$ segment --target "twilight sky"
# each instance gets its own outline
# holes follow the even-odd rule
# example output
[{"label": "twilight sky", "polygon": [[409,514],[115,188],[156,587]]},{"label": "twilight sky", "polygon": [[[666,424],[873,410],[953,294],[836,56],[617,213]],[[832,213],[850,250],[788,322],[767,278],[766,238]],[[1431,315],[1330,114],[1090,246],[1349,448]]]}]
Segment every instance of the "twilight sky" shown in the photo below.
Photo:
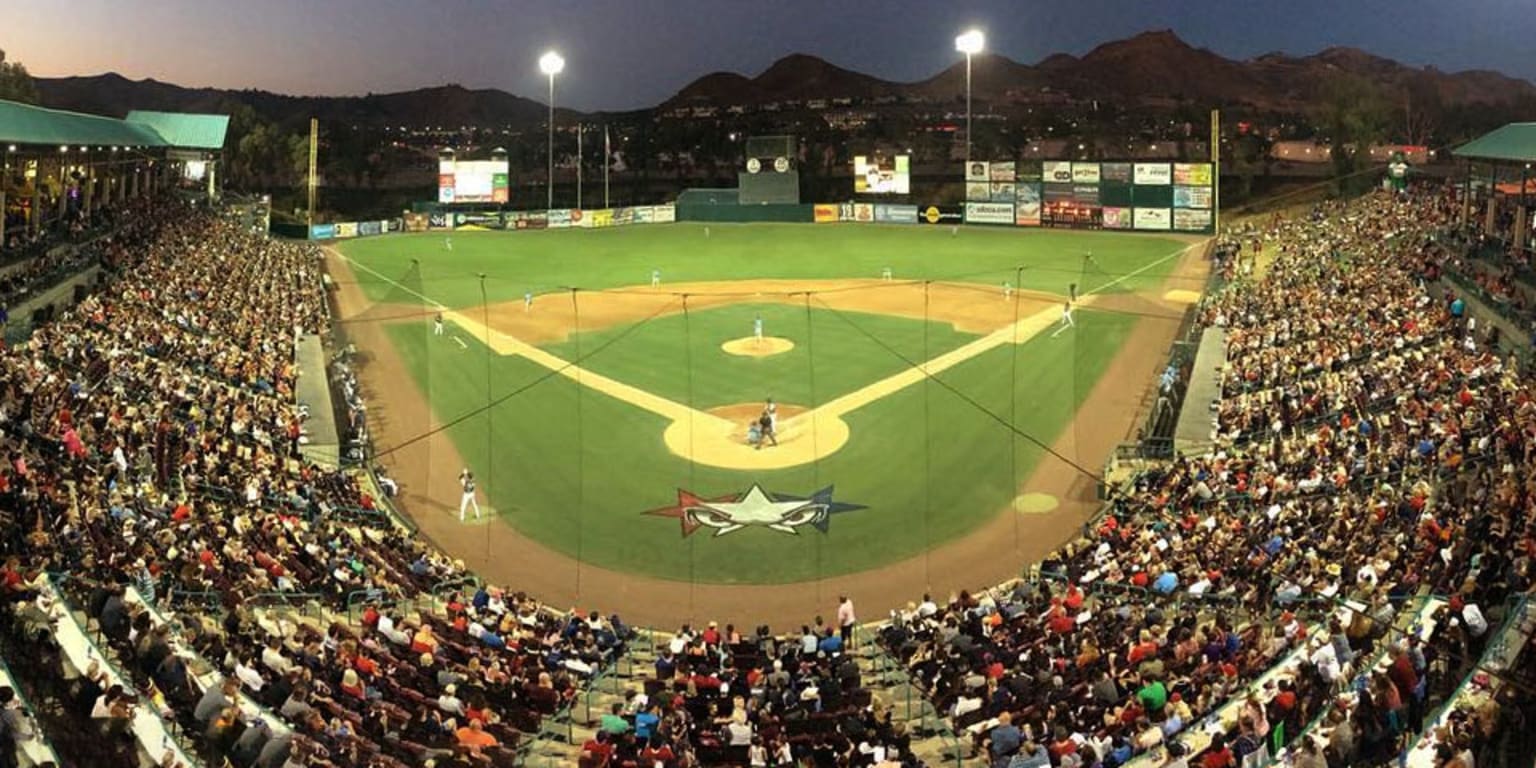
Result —
[{"label": "twilight sky", "polygon": [[151,77],[188,86],[255,87],[286,93],[335,95],[383,92],[454,82],[541,98],[546,86],[535,62],[544,48],[555,47],[568,59],[566,71],[557,81],[557,102],[581,109],[621,109],[655,105],[701,74],[720,69],[756,74],[787,52],[809,52],[845,67],[893,80],[921,80],[954,61],[953,36],[972,24],[987,30],[989,49],[1030,64],[1053,52],[1084,53],[1099,43],[1154,28],[1172,28],[1188,42],[1237,58],[1276,50],[1305,55],[1331,45],[1351,45],[1414,65],[1431,64],[1447,70],[1489,68],[1536,81],[1536,9],[1532,0],[924,0],[207,0],[78,0],[60,5],[28,0],[0,0],[0,49],[41,77],[117,71],[131,78]]}]

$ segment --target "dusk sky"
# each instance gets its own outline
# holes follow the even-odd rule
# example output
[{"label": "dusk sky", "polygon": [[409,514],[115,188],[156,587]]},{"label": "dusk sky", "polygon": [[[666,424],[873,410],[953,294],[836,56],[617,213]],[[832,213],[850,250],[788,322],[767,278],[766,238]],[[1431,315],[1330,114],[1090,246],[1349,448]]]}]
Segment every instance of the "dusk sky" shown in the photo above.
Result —
[{"label": "dusk sky", "polygon": [[1536,81],[1536,9],[1532,0],[1060,0],[1048,3],[1019,0],[754,0],[437,0],[83,0],[57,5],[27,0],[0,0],[0,49],[41,77],[116,71],[132,78],[151,77],[187,86],[256,87],[284,93],[338,95],[393,91],[452,82],[471,87],[496,87],[542,100],[546,85],[535,64],[541,51],[556,47],[568,62],[557,83],[557,103],[581,109],[620,109],[654,105],[702,74],[720,69],[756,74],[787,53],[802,52],[887,79],[916,81],[956,61],[952,37],[972,24],[987,31],[989,49],[1030,64],[1053,52],[1084,53],[1099,43],[1155,28],[1171,28],[1189,42],[1237,58],[1275,50],[1304,55],[1332,45],[1354,46],[1413,65],[1431,64],[1446,70],[1486,68]]}]

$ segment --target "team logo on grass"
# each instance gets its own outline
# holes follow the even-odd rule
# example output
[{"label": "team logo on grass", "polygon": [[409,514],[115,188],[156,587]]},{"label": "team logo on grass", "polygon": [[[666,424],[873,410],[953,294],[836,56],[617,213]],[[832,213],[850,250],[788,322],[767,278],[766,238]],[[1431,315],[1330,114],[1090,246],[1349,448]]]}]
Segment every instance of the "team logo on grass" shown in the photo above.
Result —
[{"label": "team logo on grass", "polygon": [[749,527],[762,527],[789,534],[798,534],[799,526],[810,525],[823,533],[827,533],[831,515],[867,508],[863,505],[832,501],[833,487],[829,486],[808,497],[768,492],[755,483],[749,490],[741,493],[712,498],[704,498],[683,489],[677,490],[678,500],[676,505],[649,510],[642,514],[679,519],[683,537],[689,536],[701,527],[714,528],[716,537]]}]

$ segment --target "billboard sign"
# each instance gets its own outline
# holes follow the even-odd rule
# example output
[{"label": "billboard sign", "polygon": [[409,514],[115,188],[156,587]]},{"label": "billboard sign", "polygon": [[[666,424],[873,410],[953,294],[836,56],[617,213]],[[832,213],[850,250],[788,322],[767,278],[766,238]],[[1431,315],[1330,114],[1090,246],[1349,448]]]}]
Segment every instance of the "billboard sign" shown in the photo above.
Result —
[{"label": "billboard sign", "polygon": [[1171,229],[1171,214],[1169,209],[1163,208],[1135,208],[1133,214],[1133,227],[1137,230],[1152,230],[1165,231]]},{"label": "billboard sign", "polygon": [[990,200],[993,202],[1014,202],[1016,198],[1016,190],[1014,182],[998,182],[996,181],[991,183],[991,189]]},{"label": "billboard sign", "polygon": [[567,228],[572,227],[572,210],[568,209],[552,209],[547,212],[547,227],[552,229]]},{"label": "billboard sign", "polygon": [[858,222],[870,222],[874,221],[874,208],[873,204],[867,203],[855,203],[852,207],[852,220]]},{"label": "billboard sign", "polygon": [[923,207],[919,213],[919,222],[929,224],[957,224],[963,220],[963,209],[957,207],[947,206],[929,205]]},{"label": "billboard sign", "polygon": [[970,182],[988,182],[991,180],[990,175],[990,164],[985,161],[970,161],[966,167],[965,181]]},{"label": "billboard sign", "polygon": [[1073,179],[1072,163],[1068,161],[1045,161],[1043,165],[1043,181],[1050,183],[1070,183]]},{"label": "billboard sign", "polygon": [[1187,208],[1208,209],[1212,207],[1212,188],[1208,186],[1173,186],[1173,205],[1177,208]]},{"label": "billboard sign", "polygon": [[1098,184],[1100,180],[1100,165],[1095,162],[1088,163],[1080,162],[1075,162],[1071,164],[1072,174],[1072,181],[1076,184]]},{"label": "billboard sign", "polygon": [[854,194],[910,194],[910,155],[887,155],[878,153],[873,156],[858,155],[854,156]]},{"label": "billboard sign", "polygon": [[340,238],[349,238],[358,236],[358,227],[356,222],[341,222],[335,224],[335,237]]},{"label": "billboard sign", "polygon": [[1010,203],[969,202],[965,204],[964,215],[964,221],[969,224],[998,224],[1015,225],[1015,212],[1014,205]]},{"label": "billboard sign", "polygon": [[1123,207],[1103,207],[1102,212],[1102,226],[1106,229],[1131,229],[1133,224],[1132,209]]},{"label": "billboard sign", "polygon": [[310,226],[310,238],[318,240],[321,239],[330,239],[335,237],[335,226],[332,224],[316,224]]},{"label": "billboard sign", "polygon": [[1015,181],[1015,164],[1012,160],[1002,162],[991,162],[989,166],[989,180],[994,183],[999,182],[1011,182]]},{"label": "billboard sign", "polygon": [[1015,223],[1019,226],[1041,226],[1041,196],[1040,183],[1030,183],[1019,183],[1015,185],[1016,197],[1016,216]]},{"label": "billboard sign", "polygon": [[818,223],[831,223],[839,221],[840,217],[840,206],[835,204],[817,204],[813,206],[813,222]]},{"label": "billboard sign", "polygon": [[1208,163],[1174,163],[1172,177],[1173,183],[1183,185],[1212,186],[1212,165]]},{"label": "billboard sign", "polygon": [[991,184],[987,181],[965,181],[966,199],[969,200],[986,201],[990,199],[991,189]]},{"label": "billboard sign", "polygon": [[1174,209],[1172,216],[1172,229],[1179,231],[1208,231],[1213,225],[1213,218],[1211,210],[1193,209]]},{"label": "billboard sign", "polygon": [[676,221],[676,209],[675,204],[666,204],[654,206],[653,221],[656,223],[671,223]]},{"label": "billboard sign", "polygon": [[880,223],[891,223],[912,224],[917,222],[919,212],[916,205],[897,205],[877,204],[874,208],[874,221]]},{"label": "billboard sign", "polygon": [[1171,165],[1167,163],[1134,163],[1134,184],[1139,185],[1167,185],[1172,183]]},{"label": "billboard sign", "polygon": [[1103,163],[1100,167],[1101,173],[1100,180],[1104,182],[1128,184],[1132,182],[1132,164],[1123,162]]},{"label": "billboard sign", "polygon": [[409,232],[419,232],[426,231],[430,225],[430,218],[428,214],[415,212],[404,213],[405,230]]}]

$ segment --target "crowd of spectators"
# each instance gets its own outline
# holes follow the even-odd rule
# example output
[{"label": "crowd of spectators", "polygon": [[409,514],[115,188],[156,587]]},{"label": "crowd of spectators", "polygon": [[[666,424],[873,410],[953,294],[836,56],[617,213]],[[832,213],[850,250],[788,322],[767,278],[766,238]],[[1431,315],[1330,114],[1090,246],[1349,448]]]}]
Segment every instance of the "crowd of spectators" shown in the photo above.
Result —
[{"label": "crowd of spectators", "polygon": [[[1421,722],[1431,674],[1449,680],[1436,659],[1475,660],[1510,594],[1532,589],[1536,531],[1536,385],[1447,302],[1433,299],[1420,280],[1422,265],[1447,217],[1432,191],[1327,204],[1306,216],[1274,223],[1261,235],[1275,256],[1261,281],[1239,281],[1202,305],[1203,321],[1227,328],[1229,350],[1212,450],[1143,474],[1098,523],[1043,564],[1041,578],[939,604],[927,599],[899,614],[882,639],[960,729],[969,729],[996,766],[1115,766],[1165,743],[1168,764],[1224,766],[1286,745],[1265,743],[1274,722],[1293,735],[1355,676],[1368,684],[1342,719],[1360,736],[1336,744],[1295,744],[1313,765],[1371,764],[1388,759]],[[1199,756],[1177,754],[1186,729],[1285,658],[1300,659],[1298,671],[1247,704],[1231,732]],[[1412,597],[1430,593],[1450,596],[1434,642],[1409,638],[1391,627]],[[1372,653],[1389,661],[1381,671],[1352,666]]]},{"label": "crowd of spectators", "polygon": [[[329,323],[317,250],[251,235],[236,224],[186,205],[166,202],[144,209],[103,248],[119,269],[107,285],[0,357],[0,440],[8,461],[0,471],[0,547],[6,554],[7,623],[41,649],[63,610],[73,610],[97,625],[139,693],[188,730],[200,752],[244,765],[328,765],[511,764],[518,741],[538,729],[541,717],[568,705],[580,680],[621,652],[625,630],[609,618],[552,613],[530,598],[483,589],[461,598],[443,593],[444,585],[471,584],[461,567],[372,511],[376,502],[356,476],[314,466],[303,459],[304,413],[294,402],[296,336],[327,332]],[[64,698],[102,709],[117,735],[128,737],[125,714],[136,693],[96,691],[98,675],[82,670]],[[360,623],[271,619],[260,607],[272,603],[316,605],[340,615],[373,604]],[[27,682],[45,689],[62,677],[57,654],[28,669]],[[239,706],[241,694],[286,725],[277,729]],[[197,659],[213,667],[213,684],[188,674]],[[152,605],[175,610],[178,626],[159,623]],[[44,605],[45,593],[63,595],[63,604]],[[50,573],[62,589],[47,589]]]}]

